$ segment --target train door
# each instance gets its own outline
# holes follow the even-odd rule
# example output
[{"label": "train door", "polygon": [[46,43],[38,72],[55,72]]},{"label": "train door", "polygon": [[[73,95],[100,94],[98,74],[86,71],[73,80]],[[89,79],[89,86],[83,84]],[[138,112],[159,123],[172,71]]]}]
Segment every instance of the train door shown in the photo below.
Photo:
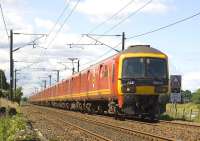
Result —
[{"label": "train door", "polygon": [[114,95],[115,91],[114,93],[115,89],[115,76],[116,78],[115,73],[115,64],[113,62],[111,72],[111,79],[110,83],[113,94]]},{"label": "train door", "polygon": [[108,80],[109,76],[109,70],[107,65],[102,65],[100,68],[100,72],[99,76],[100,80],[99,84],[100,88],[99,87],[100,90],[104,89],[108,89],[109,87],[109,78]]},{"label": "train door", "polygon": [[103,78],[102,80],[103,76],[103,65],[101,64],[99,68],[99,80],[98,78],[99,85],[98,83],[99,87],[99,90],[103,88]]},{"label": "train door", "polygon": [[86,88],[87,98],[88,96],[89,91],[90,79],[90,70],[88,70],[87,73],[87,79],[86,84]]}]

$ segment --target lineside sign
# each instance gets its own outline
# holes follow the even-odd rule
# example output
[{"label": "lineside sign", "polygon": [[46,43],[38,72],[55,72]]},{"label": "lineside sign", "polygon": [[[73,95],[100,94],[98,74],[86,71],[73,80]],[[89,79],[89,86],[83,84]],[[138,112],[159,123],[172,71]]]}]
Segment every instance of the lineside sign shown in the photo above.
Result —
[{"label": "lineside sign", "polygon": [[182,78],[181,75],[171,75],[170,77],[170,81],[171,93],[180,93],[181,91],[181,82]]},{"label": "lineside sign", "polygon": [[171,102],[176,103],[177,102],[181,102],[181,85],[182,81],[181,83],[182,78],[181,75],[171,75],[170,78],[170,82],[171,94],[170,98]]}]

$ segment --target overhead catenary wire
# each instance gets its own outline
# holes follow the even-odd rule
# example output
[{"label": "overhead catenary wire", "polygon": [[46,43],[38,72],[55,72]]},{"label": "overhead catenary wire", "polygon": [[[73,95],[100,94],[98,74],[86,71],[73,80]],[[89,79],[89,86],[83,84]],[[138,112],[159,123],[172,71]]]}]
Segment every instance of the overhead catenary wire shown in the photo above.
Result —
[{"label": "overhead catenary wire", "polygon": [[133,35],[125,39],[132,39],[138,37],[147,35],[158,31],[162,30],[166,28],[168,28],[175,25],[183,22],[191,19],[195,17],[200,15],[200,12],[198,12],[190,16],[177,21],[164,26],[162,26],[158,28],[151,30],[150,31],[135,35]]},{"label": "overhead catenary wire", "polygon": [[[149,0],[151,1],[148,1],[143,5],[134,11],[126,17],[124,18],[116,24],[104,32],[103,34],[109,33],[111,31],[124,22],[126,21],[124,20],[126,20],[133,16],[141,11],[151,3],[152,3],[153,0]],[[109,50],[102,55],[97,58],[100,58],[104,56],[104,55],[110,53],[112,50],[111,49]],[[119,44],[116,44],[118,45],[114,47],[116,47],[120,45],[121,43],[121,41]],[[92,61],[90,61],[85,64],[88,64],[90,62]]]},{"label": "overhead catenary wire", "polygon": [[69,7],[71,0],[68,0],[66,3],[66,5],[57,19],[55,23],[50,30],[48,34],[48,36],[50,36],[54,29],[54,27],[55,29],[57,25],[60,20],[65,13]]},{"label": "overhead catenary wire", "polygon": [[[65,19],[63,23],[57,31],[53,39],[48,43],[47,48],[50,46],[57,36],[58,33],[60,32],[64,25],[72,14],[73,14],[74,11],[78,5],[80,1],[81,0],[78,0],[74,6],[71,11]],[[25,69],[26,69],[36,64],[40,64],[38,63],[34,63],[32,64],[31,64],[25,67],[22,68]],[[39,56],[40,56],[40,59],[46,51],[46,50],[42,52],[41,52]],[[62,13],[61,14],[62,16]],[[49,37],[49,34],[48,35]]]},{"label": "overhead catenary wire", "polygon": [[117,27],[128,19],[135,15],[146,7],[151,3],[152,3],[153,0],[151,0],[147,2],[143,5],[134,11],[132,12],[126,17],[121,20],[116,24],[107,30],[102,34],[104,34],[108,33]]},{"label": "overhead catenary wire", "polygon": [[[73,13],[78,5],[80,1],[81,0],[77,0],[76,4],[74,6],[71,11],[65,19],[63,23],[57,31],[53,39],[48,43],[47,48],[51,45],[56,38],[58,34],[61,30],[67,21]],[[39,60],[38,63],[33,63],[24,67],[23,68],[23,69],[27,69],[36,64],[39,64]],[[42,51],[39,56],[40,56],[38,60],[41,59],[42,56],[45,56],[43,55],[46,51],[47,50],[43,51]]]},{"label": "overhead catenary wire", "polygon": [[[98,25],[96,26],[91,30],[90,31],[89,33],[91,33],[97,29],[108,21],[112,19],[116,16],[127,7],[135,1],[133,0],[130,1],[115,13],[110,17]],[[129,18],[137,13],[149,4],[152,0],[150,1],[135,11],[133,12],[135,13],[133,13],[121,21],[119,22],[121,23],[117,23],[119,24],[114,26],[117,26],[122,23],[123,23],[123,21]],[[116,27],[112,27],[113,29]],[[110,31],[112,30],[111,28]],[[106,32],[108,32],[107,30]],[[50,46],[49,44],[48,46]]]},{"label": "overhead catenary wire", "polygon": [[55,34],[55,35],[52,40],[51,39],[47,46],[47,48],[53,43],[59,33],[62,29],[65,24],[71,16],[77,7],[80,1],[81,0],[77,0],[77,1],[73,7],[71,11],[68,15],[64,20],[64,21],[60,27]]},{"label": "overhead catenary wire", "polygon": [[[49,37],[58,23],[59,22],[61,18],[67,10],[69,7],[71,0],[66,1],[68,0],[64,1],[66,2],[66,5],[59,16],[58,17],[55,23],[52,27],[47,35],[46,41],[45,39],[46,42],[48,37],[49,39]],[[34,62],[33,64],[31,64],[24,68],[24,69],[27,68],[28,68],[35,64]],[[42,54],[46,53],[45,52],[41,52],[40,55],[40,56],[44,56]],[[36,64],[38,64],[37,62]]]},{"label": "overhead catenary wire", "polygon": [[[41,35],[40,33],[41,36],[36,38],[33,40],[21,46],[17,47],[15,48],[17,49],[13,49],[13,52],[18,50],[19,49],[23,48],[29,45],[32,45],[33,46],[37,44],[35,42],[45,36],[47,35]],[[30,33],[30,35],[31,35],[31,34]],[[39,35],[40,34],[38,34],[38,35]]]},{"label": "overhead catenary wire", "polygon": [[[101,26],[108,21],[115,17],[116,16],[128,6],[135,1],[133,0],[130,1],[124,6],[110,17],[108,18],[110,19],[106,19],[103,23],[102,21],[101,25],[100,24],[95,27],[96,29],[93,28],[89,33],[93,32],[95,30]],[[48,44],[49,47],[51,43],[50,41],[50,44]],[[33,66],[31,65],[27,67]],[[52,39],[55,40],[55,39],[56,38]],[[97,26],[98,26],[98,27],[97,28]],[[57,36],[57,33],[56,34]]]},{"label": "overhead catenary wire", "polygon": [[106,23],[112,19],[116,16],[120,14],[118,13],[120,13],[126,8],[134,2],[136,0],[131,0],[121,8],[115,13],[111,16],[99,24],[95,26],[95,27],[90,30],[88,34],[92,33],[93,32]]},{"label": "overhead catenary wire", "polygon": [[[120,13],[126,8],[134,2],[136,0],[132,0],[130,1],[122,7],[111,16],[106,19],[102,22],[91,29],[87,34],[91,34],[92,33],[100,27],[112,19],[116,16],[120,14],[118,13]],[[83,36],[82,37],[81,36],[77,42],[79,43],[81,40]]]},{"label": "overhead catenary wire", "polygon": [[[55,39],[57,35],[60,31],[62,28],[64,24],[62,24],[61,28],[57,31],[55,36],[52,41],[47,45],[50,46],[50,45]],[[111,17],[112,18],[116,16],[118,14],[124,9],[126,8],[121,8],[120,10]],[[145,7],[147,6],[145,4],[145,6],[141,8],[136,12],[138,12]],[[123,23],[124,18],[121,22],[120,20],[120,24],[119,22],[117,26],[122,23]],[[131,17],[131,15],[127,17],[125,18],[127,19]],[[111,50],[112,51],[111,49],[109,52],[104,53],[104,54],[108,54]],[[127,3],[127,6],[132,2],[131,0],[128,5]],[[32,66],[31,64],[29,67]],[[79,2],[78,0],[77,4]],[[75,4],[74,8],[76,6]],[[133,13],[132,16],[134,15]],[[115,28],[114,26],[113,29]],[[109,33],[111,30],[110,28],[110,30]],[[126,7],[125,5],[124,7]],[[71,13],[72,13],[72,12],[71,11]],[[135,14],[136,14],[136,13],[135,12]],[[65,22],[64,21],[64,23],[65,23]],[[115,26],[116,26],[116,25],[115,24]],[[108,32],[108,31],[107,30],[107,32]],[[120,43],[121,45],[121,42]],[[104,56],[105,55],[103,55],[103,56]],[[102,57],[102,56],[101,55],[101,57]]]},{"label": "overhead catenary wire", "polygon": [[[99,58],[102,58],[103,57],[112,51],[115,51],[112,49],[110,49],[103,54],[99,56],[98,57],[98,60],[101,60]],[[94,60],[91,60],[83,64],[82,66],[86,66],[87,65],[92,63],[90,62],[96,61],[96,59],[92,59]],[[122,43],[121,40],[118,44],[113,47],[115,49]],[[97,60],[97,62],[98,62],[98,61]]]},{"label": "overhead catenary wire", "polygon": [[8,29],[6,24],[5,17],[3,11],[2,4],[0,2],[0,5],[1,13],[4,25],[5,30],[8,38],[9,40],[9,36]]}]

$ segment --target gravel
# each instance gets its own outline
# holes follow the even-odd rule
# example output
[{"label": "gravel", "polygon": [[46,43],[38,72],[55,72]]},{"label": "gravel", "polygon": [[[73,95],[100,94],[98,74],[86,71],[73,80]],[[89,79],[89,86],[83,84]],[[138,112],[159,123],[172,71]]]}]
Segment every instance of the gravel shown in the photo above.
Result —
[{"label": "gravel", "polygon": [[97,139],[87,135],[87,134],[75,128],[69,126],[64,122],[61,121],[63,120],[69,122],[92,132],[110,139],[114,141],[139,141],[137,140],[143,141],[144,139],[131,135],[127,134],[125,134],[117,130],[114,130],[108,127],[105,127],[93,124],[89,122],[83,121],[76,118],[72,118],[71,116],[66,116],[62,114],[59,114],[53,111],[43,109],[33,106],[26,107],[28,106],[22,108],[22,111],[26,116],[32,123],[33,127],[39,130],[46,138],[50,140],[63,141],[79,141],[84,140],[82,141],[89,140],[87,141],[92,140],[90,141],[97,140]]},{"label": "gravel", "polygon": [[200,128],[193,128],[185,126],[181,126],[170,124],[165,124],[161,122],[159,123],[147,123],[130,120],[122,121],[112,119],[114,118],[104,116],[92,115],[84,114],[77,112],[66,111],[62,110],[43,107],[33,106],[23,107],[23,111],[32,121],[34,126],[40,130],[44,136],[45,136],[49,139],[62,140],[62,141],[67,140],[73,140],[71,141],[78,140],[76,141],[83,140],[96,140],[83,132],[68,126],[60,120],[58,123],[58,118],[67,121],[83,128],[91,131],[97,134],[99,134],[110,139],[114,141],[127,141],[142,140],[141,138],[132,136],[125,133],[119,132],[119,131],[104,127],[81,120],[85,118],[98,121],[107,123],[118,126],[138,130],[136,131],[141,131],[168,138],[172,138],[176,140],[187,141],[195,141],[200,140]]}]

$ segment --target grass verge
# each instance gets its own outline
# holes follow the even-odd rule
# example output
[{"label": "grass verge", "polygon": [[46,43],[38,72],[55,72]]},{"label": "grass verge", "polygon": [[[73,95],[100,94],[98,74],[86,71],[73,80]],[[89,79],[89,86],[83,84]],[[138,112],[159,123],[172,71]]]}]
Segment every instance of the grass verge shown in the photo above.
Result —
[{"label": "grass verge", "polygon": [[4,116],[0,118],[0,140],[5,141],[14,141],[15,139],[15,134],[20,131],[25,129],[26,127],[26,123],[23,119],[22,115],[18,114],[15,116]]},{"label": "grass verge", "polygon": [[36,133],[31,129],[30,128],[27,123],[26,119],[24,118],[22,114],[18,114],[14,116],[6,116],[0,117],[0,141],[39,141],[39,140]]}]

